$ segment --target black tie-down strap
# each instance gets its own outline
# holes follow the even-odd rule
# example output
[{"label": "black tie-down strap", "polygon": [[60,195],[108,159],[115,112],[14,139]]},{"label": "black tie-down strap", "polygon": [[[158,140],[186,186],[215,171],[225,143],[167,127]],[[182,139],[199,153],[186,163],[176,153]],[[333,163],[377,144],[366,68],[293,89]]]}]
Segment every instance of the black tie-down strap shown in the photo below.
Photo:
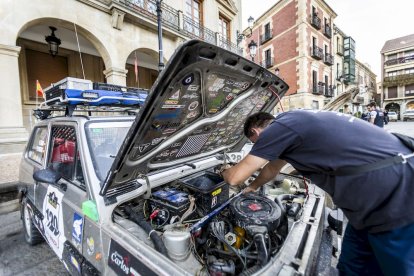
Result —
[{"label": "black tie-down strap", "polygon": [[[390,157],[383,160],[378,161],[374,163],[363,165],[357,167],[355,166],[338,168],[337,170],[333,171],[326,171],[322,173],[324,174],[334,176],[339,176],[354,175],[376,170],[380,169],[397,164],[402,163],[402,164],[406,163],[408,158],[414,157],[414,152],[413,153],[405,155],[401,153],[393,157]],[[399,139],[401,143],[411,150],[414,151],[414,138],[402,134],[396,133],[390,133]]]},{"label": "black tie-down strap", "polygon": [[400,153],[401,154],[395,155],[397,156],[387,158],[370,164],[367,164],[359,166],[341,167],[334,171],[324,171],[323,174],[324,174],[332,176],[338,176],[355,175],[384,168],[390,166],[397,164],[404,163],[402,164],[406,163],[408,158],[414,157],[414,153],[406,155],[404,155]]}]

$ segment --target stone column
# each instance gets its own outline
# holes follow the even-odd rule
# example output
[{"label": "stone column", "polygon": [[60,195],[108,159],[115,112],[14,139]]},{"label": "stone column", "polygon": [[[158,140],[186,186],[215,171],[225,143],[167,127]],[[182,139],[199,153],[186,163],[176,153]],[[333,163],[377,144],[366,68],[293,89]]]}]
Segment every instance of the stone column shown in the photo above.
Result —
[{"label": "stone column", "polygon": [[19,77],[19,71],[18,58],[21,47],[0,44],[0,83],[1,87],[0,96],[0,154],[18,152],[24,148],[28,138],[28,134],[23,125],[22,110],[21,93]]},{"label": "stone column", "polygon": [[119,85],[124,86],[126,86],[126,78],[128,70],[121,68],[112,67],[103,71],[104,74],[107,81],[107,83]]}]

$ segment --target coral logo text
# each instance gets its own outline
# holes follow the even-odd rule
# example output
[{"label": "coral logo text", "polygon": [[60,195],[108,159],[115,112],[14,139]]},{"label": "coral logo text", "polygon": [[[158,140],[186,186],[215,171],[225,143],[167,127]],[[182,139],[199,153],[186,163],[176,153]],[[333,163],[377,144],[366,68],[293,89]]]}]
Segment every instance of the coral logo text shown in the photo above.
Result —
[{"label": "coral logo text", "polygon": [[115,252],[111,254],[111,259],[125,274],[129,275],[130,270],[129,265],[129,257],[122,257],[116,250]]}]

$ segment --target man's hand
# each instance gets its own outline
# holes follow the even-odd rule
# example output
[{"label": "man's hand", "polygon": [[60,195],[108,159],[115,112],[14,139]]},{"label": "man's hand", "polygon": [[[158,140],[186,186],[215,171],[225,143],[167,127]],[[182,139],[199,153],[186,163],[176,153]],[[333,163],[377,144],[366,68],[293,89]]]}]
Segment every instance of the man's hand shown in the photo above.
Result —
[{"label": "man's hand", "polygon": [[258,189],[251,186],[249,186],[247,187],[243,190],[243,194],[246,194],[252,192],[254,192]]}]

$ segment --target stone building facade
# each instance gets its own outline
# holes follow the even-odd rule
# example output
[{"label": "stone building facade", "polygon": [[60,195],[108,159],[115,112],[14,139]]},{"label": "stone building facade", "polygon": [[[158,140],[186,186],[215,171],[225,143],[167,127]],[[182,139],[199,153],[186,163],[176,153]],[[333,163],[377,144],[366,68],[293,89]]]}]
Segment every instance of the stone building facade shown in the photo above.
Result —
[{"label": "stone building facade", "polygon": [[[150,88],[158,75],[158,42],[156,8],[156,0],[56,0],[52,1],[38,0],[0,1],[0,27],[2,31],[0,38],[0,79],[3,91],[0,95],[0,153],[20,150],[27,140],[28,133],[35,122],[31,111],[42,99],[36,96],[35,84],[38,79],[43,88],[66,77],[85,78],[93,81],[146,88]],[[161,3],[163,34],[163,50],[164,62],[168,62],[177,47],[186,40],[194,38],[201,39],[239,53],[241,49],[236,46],[236,31],[241,30],[241,0],[165,0]],[[56,56],[51,56],[45,37],[51,35],[50,27],[56,28],[54,34],[62,41]],[[134,72],[135,59],[138,64],[138,78]]]},{"label": "stone building facade", "polygon": [[403,113],[407,110],[414,109],[414,34],[386,41],[381,51],[381,69],[382,91],[382,107],[391,111],[395,111],[403,120]]}]

